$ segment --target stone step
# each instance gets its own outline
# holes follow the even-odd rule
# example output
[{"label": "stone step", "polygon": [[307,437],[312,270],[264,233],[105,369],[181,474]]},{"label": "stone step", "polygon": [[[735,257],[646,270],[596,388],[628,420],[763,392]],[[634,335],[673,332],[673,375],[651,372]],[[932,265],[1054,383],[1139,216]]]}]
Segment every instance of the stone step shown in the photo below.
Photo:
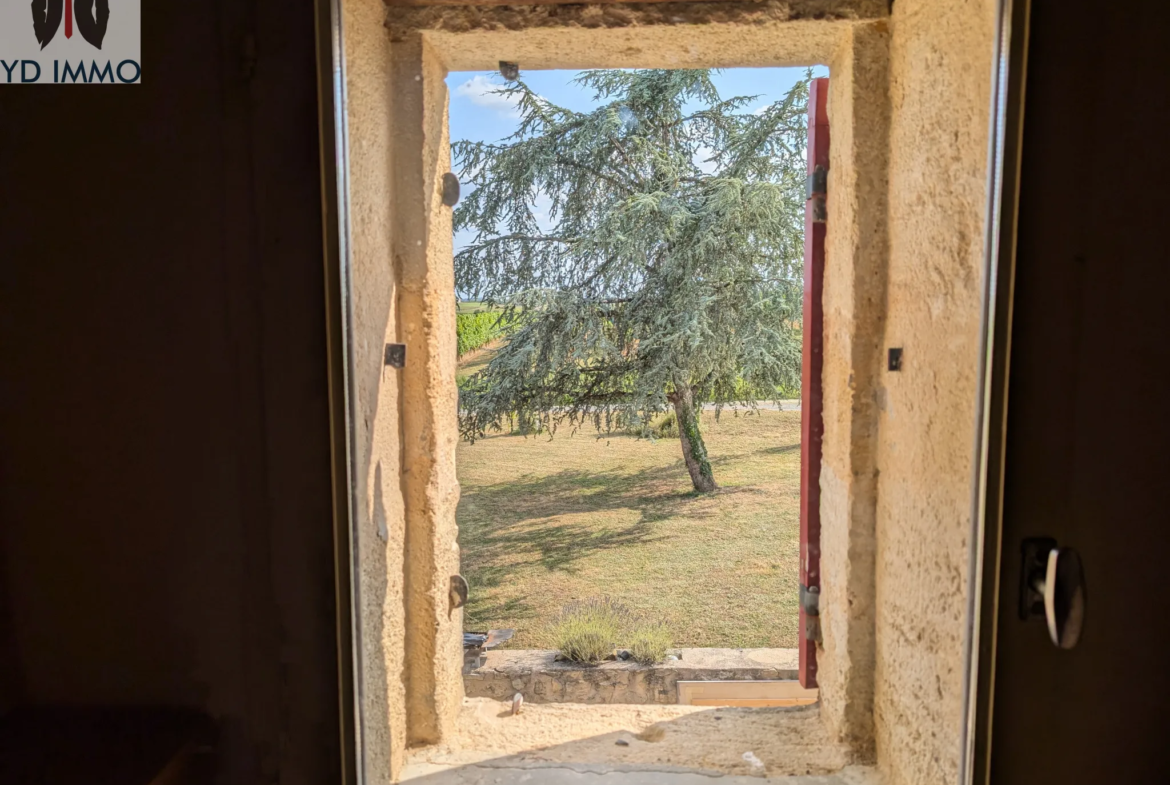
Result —
[{"label": "stone step", "polygon": [[614,661],[591,666],[555,661],[556,652],[544,650],[494,650],[484,654],[483,664],[464,675],[466,696],[508,700],[518,691],[530,703],[637,704],[673,704],[678,702],[678,681],[699,681],[794,680],[798,672],[798,653],[796,649],[687,648],[674,651],[678,659],[647,666],[628,661]]}]

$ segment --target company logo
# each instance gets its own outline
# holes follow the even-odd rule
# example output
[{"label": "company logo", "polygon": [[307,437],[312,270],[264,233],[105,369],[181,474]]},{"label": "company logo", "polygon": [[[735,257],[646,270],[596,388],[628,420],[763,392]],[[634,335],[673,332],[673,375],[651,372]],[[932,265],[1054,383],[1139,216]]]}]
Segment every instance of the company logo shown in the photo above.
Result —
[{"label": "company logo", "polygon": [[30,17],[28,0],[0,0],[0,84],[141,84],[140,44],[141,0],[32,0]]},{"label": "company logo", "polygon": [[64,15],[65,37],[70,39],[73,34],[74,7],[77,7],[77,27],[82,37],[99,50],[107,30],[110,13],[108,0],[100,0],[74,3],[67,0],[33,0],[32,7],[33,28],[36,39],[43,50],[54,37]]}]

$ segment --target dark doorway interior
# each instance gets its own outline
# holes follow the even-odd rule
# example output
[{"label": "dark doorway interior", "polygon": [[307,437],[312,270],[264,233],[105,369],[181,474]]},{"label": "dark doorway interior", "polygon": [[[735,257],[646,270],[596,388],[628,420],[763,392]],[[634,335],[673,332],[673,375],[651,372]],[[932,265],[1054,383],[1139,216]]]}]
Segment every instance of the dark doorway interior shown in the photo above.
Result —
[{"label": "dark doorway interior", "polygon": [[[1033,5],[1025,110],[1003,505],[1003,531],[990,781],[998,784],[1033,783],[1157,782],[1166,780],[1165,711],[1170,702],[1167,553],[1170,500],[1170,425],[1164,376],[1170,361],[1170,277],[1165,238],[1170,162],[1164,134],[1168,119],[1167,13],[1133,4],[1100,5],[1036,0]],[[1078,550],[1083,560],[1088,602],[1083,636],[1075,649],[1061,650],[1050,644],[1044,622],[1021,622],[1018,601],[1022,541],[1043,535]]]}]

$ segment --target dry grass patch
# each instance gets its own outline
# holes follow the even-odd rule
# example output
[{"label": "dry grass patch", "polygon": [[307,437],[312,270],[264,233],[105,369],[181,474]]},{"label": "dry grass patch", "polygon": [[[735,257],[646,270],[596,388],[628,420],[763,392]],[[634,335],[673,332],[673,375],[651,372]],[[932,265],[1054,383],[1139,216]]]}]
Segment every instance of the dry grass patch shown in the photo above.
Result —
[{"label": "dry grass patch", "polygon": [[456,375],[457,383],[461,383],[466,378],[478,372],[488,365],[502,344],[501,340],[497,339],[460,357]]},{"label": "dry grass patch", "polygon": [[511,645],[520,648],[556,648],[548,623],[568,602],[602,595],[611,597],[646,619],[662,620],[677,646],[794,647],[797,641],[800,412],[764,411],[749,415],[724,412],[719,422],[707,411],[701,420],[720,491],[704,496],[694,494],[675,439],[652,440],[561,431],[556,437],[493,436],[458,448],[458,470],[463,492],[458,510],[463,567],[472,589],[464,620],[468,629],[511,627],[518,631]]}]

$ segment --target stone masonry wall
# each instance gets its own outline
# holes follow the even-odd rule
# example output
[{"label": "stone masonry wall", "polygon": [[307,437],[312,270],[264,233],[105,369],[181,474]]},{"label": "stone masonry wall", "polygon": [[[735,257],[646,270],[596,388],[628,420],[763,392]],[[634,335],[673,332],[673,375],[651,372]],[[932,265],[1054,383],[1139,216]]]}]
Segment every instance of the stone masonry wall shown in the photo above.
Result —
[{"label": "stone masonry wall", "polygon": [[963,685],[962,658],[967,600],[975,438],[975,411],[988,176],[987,169],[995,4],[992,0],[896,0],[891,21],[890,244],[885,346],[904,348],[902,371],[881,373],[878,466],[875,721],[878,759],[890,783],[956,782]]},{"label": "stone masonry wall", "polygon": [[[367,754],[373,776],[393,776],[408,731],[418,742],[440,738],[458,710],[458,614],[445,608],[445,581],[458,569],[455,526],[453,349],[448,353],[450,224],[437,205],[437,177],[447,169],[443,77],[446,69],[487,69],[508,58],[526,67],[705,67],[830,63],[833,134],[826,292],[826,465],[822,480],[824,533],[824,716],[832,731],[861,751],[872,749],[891,783],[953,780],[957,766],[979,317],[994,3],[990,0],[898,0],[888,21],[886,3],[826,2],[821,15],[805,0],[742,12],[750,23],[704,23],[697,3],[676,20],[663,14],[669,3],[648,12],[544,8],[536,26],[510,10],[426,12],[463,25],[436,24],[424,34],[412,27],[423,12],[393,13],[387,37],[376,2],[346,3],[354,289],[354,378],[361,612],[367,710],[382,708],[372,725],[367,713]],[[408,371],[399,377],[381,368],[382,344],[392,340],[408,342]],[[886,373],[882,359],[888,346],[905,348],[903,371]]]}]

